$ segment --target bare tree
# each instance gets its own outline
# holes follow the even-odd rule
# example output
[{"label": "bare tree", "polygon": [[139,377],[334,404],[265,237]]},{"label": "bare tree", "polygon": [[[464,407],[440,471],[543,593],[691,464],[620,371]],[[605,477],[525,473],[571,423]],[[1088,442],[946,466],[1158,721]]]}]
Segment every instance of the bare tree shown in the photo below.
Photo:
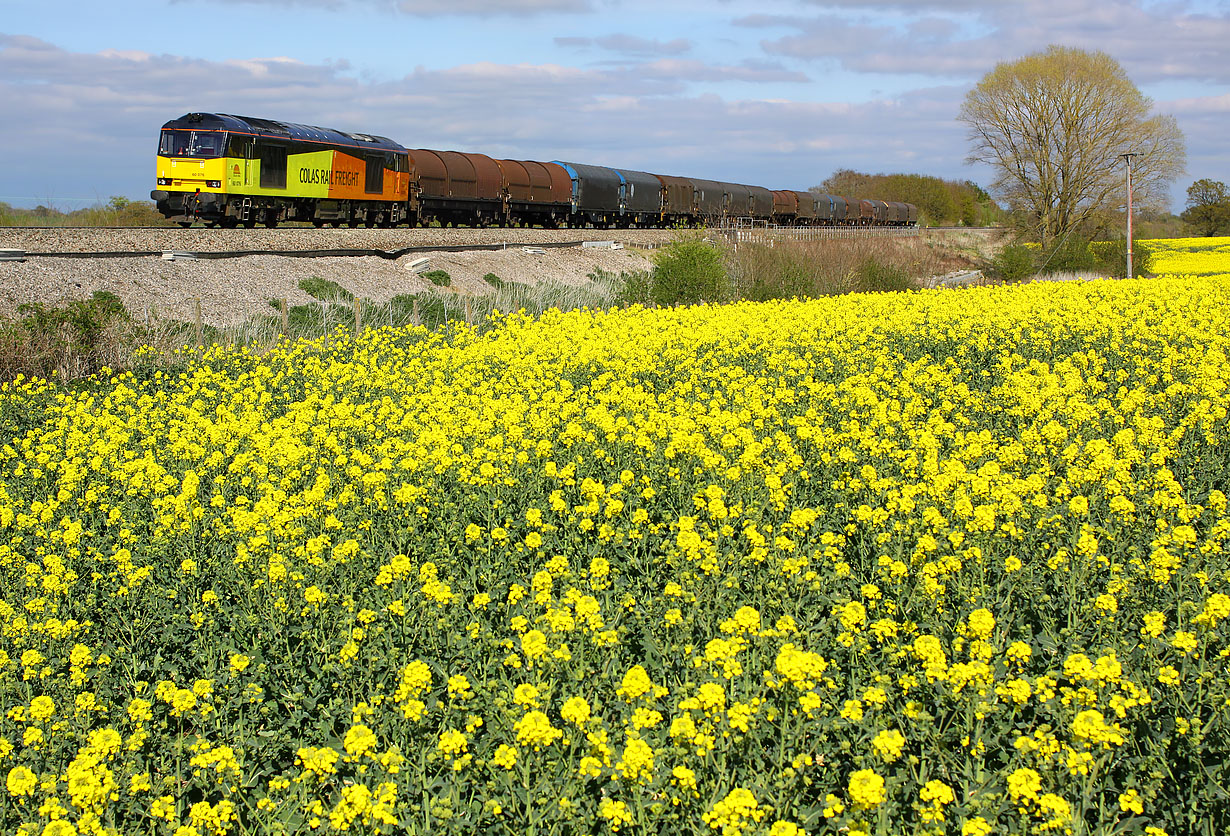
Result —
[{"label": "bare tree", "polygon": [[1026,219],[1031,232],[1046,247],[1064,238],[1096,214],[1125,206],[1124,170],[1120,155],[1132,152],[1135,199],[1144,207],[1166,203],[1169,183],[1185,170],[1185,140],[1172,116],[1150,115],[1151,103],[1127,77],[1121,66],[1107,54],[1051,45],[1046,51],[997,65],[967,95],[958,118],[969,126],[972,149],[968,162],[989,164],[997,175],[991,189]]}]

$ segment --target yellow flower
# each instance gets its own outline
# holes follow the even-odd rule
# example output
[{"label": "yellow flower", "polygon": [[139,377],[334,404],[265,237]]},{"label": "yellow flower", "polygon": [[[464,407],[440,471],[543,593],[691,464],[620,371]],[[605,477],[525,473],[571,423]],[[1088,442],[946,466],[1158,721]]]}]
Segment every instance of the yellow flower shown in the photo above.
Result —
[{"label": "yellow flower", "polygon": [[451,757],[456,757],[462,754],[467,750],[468,744],[468,740],[463,732],[455,730],[446,730],[439,735],[437,746],[437,750]]},{"label": "yellow flower", "polygon": [[173,716],[181,716],[196,707],[198,701],[197,696],[193,690],[185,689],[177,689],[171,698],[172,712]]},{"label": "yellow flower", "polygon": [[630,702],[653,692],[653,684],[644,668],[640,665],[635,665],[625,674],[617,693]]},{"label": "yellow flower", "polygon": [[712,808],[703,814],[702,819],[714,830],[720,830],[724,833],[740,832],[744,827],[761,821],[765,814],[765,809],[760,807],[753,794],[745,788],[735,787],[723,798],[715,803]]},{"label": "yellow flower", "polygon": [[1036,799],[1041,787],[1041,777],[1035,770],[1028,768],[1019,768],[1008,776],[1007,785],[1010,796],[1019,804]]},{"label": "yellow flower", "polygon": [[174,819],[175,813],[174,797],[168,795],[159,797],[152,800],[149,807],[149,812],[150,816],[156,819],[161,819],[171,823]]},{"label": "yellow flower", "polygon": [[591,715],[591,707],[583,697],[575,696],[566,700],[561,709],[561,716],[565,721],[573,723],[578,726],[584,725],[589,719]]},{"label": "yellow flower", "polygon": [[536,708],[539,704],[538,700],[539,692],[537,688],[531,684],[523,683],[516,687],[514,693],[514,701],[517,705]]},{"label": "yellow flower", "polygon": [[6,786],[10,794],[17,797],[32,795],[37,784],[37,776],[30,770],[23,766],[18,766],[11,769],[8,773],[6,781]]},{"label": "yellow flower", "polygon": [[510,770],[516,765],[517,757],[517,750],[513,747],[504,744],[500,744],[497,748],[492,758],[492,763],[497,766],[506,770]]},{"label": "yellow flower", "polygon": [[343,743],[346,752],[353,757],[360,757],[373,751],[378,742],[375,734],[367,725],[359,724],[351,727],[345,735]]},{"label": "yellow flower", "polygon": [[647,783],[652,780],[655,763],[652,748],[643,741],[637,738],[631,738],[627,743],[620,759],[615,768],[625,779],[643,783]]},{"label": "yellow flower", "polygon": [[992,613],[986,609],[978,609],[971,612],[967,620],[970,636],[985,640],[990,638],[994,630],[996,622]]},{"label": "yellow flower", "polygon": [[769,836],[807,836],[807,832],[794,823],[782,820],[778,820],[769,828]]},{"label": "yellow flower", "polygon": [[1170,644],[1183,655],[1188,655],[1196,649],[1198,645],[1198,640],[1194,634],[1186,631],[1176,631],[1175,635]]},{"label": "yellow flower", "polygon": [[933,779],[927,782],[920,791],[919,796],[921,802],[926,806],[920,812],[921,817],[924,822],[939,822],[944,820],[943,810],[946,805],[952,804],[955,800],[955,795],[952,789],[941,781]]},{"label": "yellow flower", "polygon": [[514,724],[518,742],[523,745],[530,746],[537,750],[552,743],[563,736],[563,732],[553,727],[547,715],[541,711],[535,710],[529,712]]},{"label": "yellow flower", "polygon": [[296,761],[301,764],[304,770],[301,777],[305,777],[310,774],[323,782],[328,776],[337,772],[336,765],[341,755],[335,750],[329,747],[300,747],[297,752]]},{"label": "yellow flower", "polygon": [[619,801],[614,801],[608,798],[602,798],[599,807],[599,815],[606,820],[612,832],[619,832],[621,827],[633,824],[634,819],[626,803]]},{"label": "yellow flower", "polygon": [[962,825],[961,836],[991,836],[993,830],[990,824],[982,817],[976,816],[969,819]]},{"label": "yellow flower", "polygon": [[1137,815],[1143,815],[1144,811],[1143,804],[1136,789],[1130,789],[1119,795],[1118,801],[1121,811],[1126,812],[1131,812]]},{"label": "yellow flower", "polygon": [[466,698],[473,694],[470,683],[467,677],[461,674],[457,674],[449,677],[447,685],[449,697]]},{"label": "yellow flower", "polygon": [[866,810],[876,807],[887,799],[884,779],[873,770],[869,769],[862,769],[851,774],[848,782],[847,793],[855,809]]},{"label": "yellow flower", "polygon": [[521,638],[521,651],[527,658],[532,660],[540,657],[547,653],[548,647],[545,636],[541,631],[535,629],[527,632]]},{"label": "yellow flower", "polygon": [[881,730],[872,740],[872,746],[877,756],[885,763],[892,763],[900,758],[906,743],[906,737],[898,730]]}]

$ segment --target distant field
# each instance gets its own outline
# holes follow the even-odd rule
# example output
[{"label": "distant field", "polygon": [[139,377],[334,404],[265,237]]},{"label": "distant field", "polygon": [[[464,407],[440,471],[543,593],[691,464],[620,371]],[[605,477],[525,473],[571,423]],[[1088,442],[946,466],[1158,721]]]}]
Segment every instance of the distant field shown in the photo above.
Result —
[{"label": "distant field", "polygon": [[1161,275],[1209,275],[1230,274],[1230,237],[1202,237],[1194,238],[1160,239],[1141,241],[1155,251],[1152,267],[1154,273]]}]

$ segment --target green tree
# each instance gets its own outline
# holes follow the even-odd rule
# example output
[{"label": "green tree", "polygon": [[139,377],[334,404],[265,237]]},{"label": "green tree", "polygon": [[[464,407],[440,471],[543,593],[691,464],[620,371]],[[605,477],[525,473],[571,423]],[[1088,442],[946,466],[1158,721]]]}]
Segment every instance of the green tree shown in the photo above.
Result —
[{"label": "green tree", "polygon": [[851,198],[867,198],[910,203],[918,207],[922,225],[946,225],[961,222],[967,225],[977,225],[986,219],[997,220],[1001,212],[987,193],[972,183],[951,181],[928,175],[899,173],[889,174],[870,174],[844,169],[836,172],[821,184],[810,189],[813,194],[836,194]]},{"label": "green tree", "polygon": [[1027,231],[1048,248],[1055,239],[1062,239],[1095,217],[1124,207],[1125,192],[1122,153],[1134,152],[1133,175],[1136,197],[1143,206],[1158,204],[1168,198],[1168,184],[1183,171],[1186,157],[1184,138],[1173,117],[1166,115],[1150,116],[1151,101],[1139,91],[1116,61],[1106,54],[1053,45],[1045,51],[998,65],[967,94],[958,117],[968,126],[972,150],[967,161],[991,166],[997,176],[991,188],[1027,222]]},{"label": "green tree", "polygon": [[1187,190],[1186,210],[1180,215],[1184,221],[1198,229],[1201,235],[1212,236],[1223,230],[1230,229],[1230,193],[1224,183],[1205,178],[1195,181]]}]

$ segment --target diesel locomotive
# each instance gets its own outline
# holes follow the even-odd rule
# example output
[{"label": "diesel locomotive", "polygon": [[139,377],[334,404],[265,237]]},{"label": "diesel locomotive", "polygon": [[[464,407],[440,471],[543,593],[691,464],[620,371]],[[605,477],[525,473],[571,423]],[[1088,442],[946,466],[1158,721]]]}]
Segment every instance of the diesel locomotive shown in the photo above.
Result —
[{"label": "diesel locomotive", "polygon": [[912,204],[783,190],[570,162],[495,159],[482,154],[407,148],[386,137],[258,118],[208,113],[189,113],[162,126],[157,157],[157,188],[150,193],[161,214],[185,227],[199,221],[212,226],[275,226],[284,221],[310,222],[316,225],[415,226],[432,224],[464,226],[625,227],[653,228],[721,223],[741,219],[796,225],[917,226],[919,212]]}]

